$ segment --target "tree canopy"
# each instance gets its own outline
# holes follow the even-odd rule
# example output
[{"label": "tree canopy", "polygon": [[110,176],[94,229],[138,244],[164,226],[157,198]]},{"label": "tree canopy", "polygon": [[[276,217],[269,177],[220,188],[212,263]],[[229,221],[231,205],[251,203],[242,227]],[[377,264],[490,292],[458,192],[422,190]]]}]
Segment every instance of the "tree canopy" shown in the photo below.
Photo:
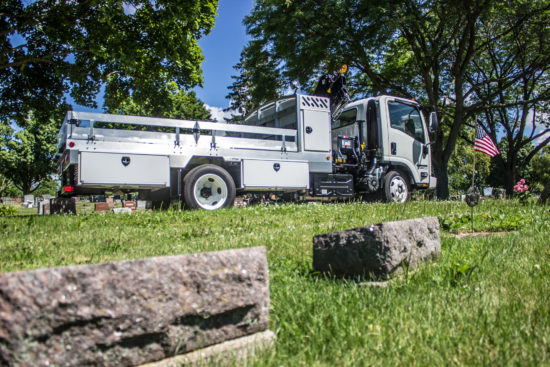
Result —
[{"label": "tree canopy", "polygon": [[213,26],[218,4],[218,0],[136,0],[29,1],[17,0],[5,0],[0,10],[0,120],[10,119],[23,123],[29,111],[34,110],[38,117],[48,115],[63,99],[64,94],[68,92],[77,103],[95,108],[95,95],[105,86],[105,106],[115,108],[131,94],[136,101],[148,99],[163,100],[166,96],[165,84],[173,80],[181,88],[190,88],[202,82],[201,63],[203,56],[196,40],[209,32]]},{"label": "tree canopy", "polygon": [[[445,0],[329,0],[323,1],[259,0],[245,22],[253,41],[246,47],[248,61],[242,73],[253,79],[259,60],[267,60],[274,66],[273,75],[286,87],[296,80],[304,90],[310,89],[320,75],[337,70],[343,62],[351,68],[348,77],[351,92],[360,97],[372,93],[397,95],[416,99],[436,109],[442,122],[433,150],[434,166],[438,179],[438,197],[448,197],[448,164],[463,125],[492,105],[493,93],[474,100],[472,96],[482,85],[493,82],[474,70],[474,61],[488,52],[488,47],[497,41],[513,42],[511,35],[531,36],[534,28],[523,26],[528,23],[536,24],[538,37],[544,39],[548,31],[550,2],[543,0],[530,1],[520,0],[493,1],[489,0],[455,1]],[[539,53],[524,49],[525,62],[534,68],[549,65],[550,55],[547,46],[542,45]],[[516,69],[513,78],[500,84],[501,89],[511,88],[528,70]],[[265,88],[274,88],[271,82]]]},{"label": "tree canopy", "polygon": [[164,88],[164,92],[168,97],[157,103],[155,100],[148,100],[137,102],[134,98],[130,97],[120,103],[118,107],[108,110],[109,113],[132,115],[162,117],[179,119],[198,120],[205,121],[213,119],[210,113],[206,108],[204,102],[197,97],[194,91],[187,92],[178,88],[174,82],[168,82]]}]

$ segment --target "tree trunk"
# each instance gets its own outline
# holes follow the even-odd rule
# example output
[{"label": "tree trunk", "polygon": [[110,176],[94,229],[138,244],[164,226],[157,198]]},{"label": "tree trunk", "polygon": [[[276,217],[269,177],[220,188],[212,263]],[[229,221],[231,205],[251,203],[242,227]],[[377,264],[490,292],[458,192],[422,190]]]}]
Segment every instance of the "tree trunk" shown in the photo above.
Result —
[{"label": "tree trunk", "polygon": [[448,162],[445,163],[441,162],[435,167],[435,174],[437,178],[437,186],[436,191],[438,200],[445,200],[449,198],[448,173]]},{"label": "tree trunk", "polygon": [[514,194],[513,188],[516,183],[516,178],[513,169],[508,169],[510,168],[506,167],[505,184],[506,196],[509,198],[513,196]]},{"label": "tree trunk", "polygon": [[549,180],[546,184],[544,189],[539,199],[538,203],[541,204],[546,204],[547,201],[550,201],[550,182]]}]

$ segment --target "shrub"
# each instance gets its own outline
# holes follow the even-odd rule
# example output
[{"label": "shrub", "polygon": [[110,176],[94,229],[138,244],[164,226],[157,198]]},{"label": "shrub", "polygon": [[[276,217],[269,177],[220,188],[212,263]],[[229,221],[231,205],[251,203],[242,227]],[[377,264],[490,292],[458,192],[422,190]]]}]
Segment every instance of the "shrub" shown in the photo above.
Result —
[{"label": "shrub", "polygon": [[1,205],[3,206],[0,206],[0,216],[13,216],[17,214],[17,212],[16,208],[9,206],[5,205]]}]

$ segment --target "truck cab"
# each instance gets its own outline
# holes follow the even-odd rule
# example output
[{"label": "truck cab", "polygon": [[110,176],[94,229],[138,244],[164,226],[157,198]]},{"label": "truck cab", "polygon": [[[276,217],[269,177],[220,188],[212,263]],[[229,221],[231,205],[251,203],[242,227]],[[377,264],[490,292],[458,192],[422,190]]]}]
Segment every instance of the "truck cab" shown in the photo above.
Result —
[{"label": "truck cab", "polygon": [[[354,177],[356,191],[368,193],[381,191],[388,201],[403,202],[409,199],[412,188],[435,188],[436,180],[432,175],[430,134],[420,105],[416,101],[385,95],[358,100],[347,104],[337,118],[332,119],[332,139],[336,172],[343,173],[351,173]],[[435,117],[432,113],[430,119],[435,125]]]}]

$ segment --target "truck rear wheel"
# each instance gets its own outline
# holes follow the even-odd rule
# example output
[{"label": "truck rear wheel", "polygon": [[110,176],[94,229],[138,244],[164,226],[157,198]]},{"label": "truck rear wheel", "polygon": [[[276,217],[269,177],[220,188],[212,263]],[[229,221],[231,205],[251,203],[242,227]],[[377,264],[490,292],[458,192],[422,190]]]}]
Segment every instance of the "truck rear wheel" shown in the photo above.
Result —
[{"label": "truck rear wheel", "polygon": [[410,188],[409,184],[405,175],[398,171],[389,171],[385,177],[384,182],[384,191],[385,197],[387,202],[403,203],[410,199]]},{"label": "truck rear wheel", "polygon": [[219,166],[207,164],[199,166],[190,171],[185,177],[184,182],[184,197],[186,205],[190,208],[195,209],[215,210],[220,208],[232,206],[235,198],[236,192],[234,181],[227,171]]}]

